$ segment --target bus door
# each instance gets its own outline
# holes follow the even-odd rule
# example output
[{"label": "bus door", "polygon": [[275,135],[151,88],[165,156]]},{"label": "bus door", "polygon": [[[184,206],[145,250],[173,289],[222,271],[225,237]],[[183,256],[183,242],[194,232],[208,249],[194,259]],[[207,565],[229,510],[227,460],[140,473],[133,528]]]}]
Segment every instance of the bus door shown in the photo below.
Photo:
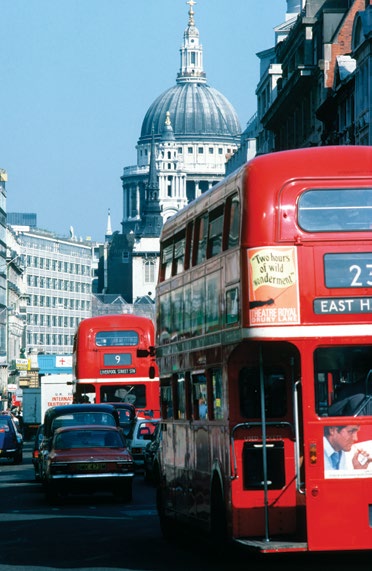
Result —
[{"label": "bus door", "polygon": [[303,383],[315,388],[315,416],[305,426],[306,499],[308,544],[310,550],[337,550],[370,549],[372,544],[372,345],[355,345],[355,337],[351,343],[340,346],[316,347],[313,353],[314,372],[308,372],[308,378],[303,378]]},{"label": "bus door", "polygon": [[[236,403],[231,399],[231,408],[237,408],[237,421],[231,428],[231,453],[233,521],[233,532],[235,537],[260,537],[266,540],[282,535],[295,534],[299,528],[298,496],[300,461],[299,433],[302,425],[301,418],[295,410],[295,401],[296,381],[299,377],[299,354],[294,346],[286,342],[261,344],[249,342],[245,343],[234,352],[229,364],[229,376],[231,384],[238,379],[238,392],[235,388]],[[230,395],[235,392],[230,388]]]}]

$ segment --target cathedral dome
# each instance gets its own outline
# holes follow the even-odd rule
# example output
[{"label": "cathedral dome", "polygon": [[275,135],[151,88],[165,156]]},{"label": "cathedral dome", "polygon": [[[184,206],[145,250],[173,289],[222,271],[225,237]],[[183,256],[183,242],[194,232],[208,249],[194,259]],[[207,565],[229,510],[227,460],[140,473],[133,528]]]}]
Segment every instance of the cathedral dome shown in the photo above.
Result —
[{"label": "cathedral dome", "polygon": [[218,140],[220,136],[224,140],[236,140],[241,135],[241,126],[237,115],[233,107],[224,95],[217,90],[202,82],[184,82],[176,85],[167,90],[156,99],[149,108],[142,124],[140,143],[151,141],[152,129],[156,138],[161,136],[168,111],[176,140],[189,140],[198,138]]},{"label": "cathedral dome", "polygon": [[188,25],[184,32],[184,41],[180,50],[181,62],[176,85],[163,92],[152,104],[149,108],[142,123],[141,134],[138,142],[139,146],[149,144],[154,133],[155,140],[161,139],[167,115],[173,130],[175,139],[180,142],[200,140],[239,144],[241,132],[241,127],[236,111],[226,97],[214,88],[209,86],[206,81],[206,75],[203,68],[203,52],[199,36],[199,30],[195,25],[193,8],[194,0],[190,0],[186,3],[190,5]]}]

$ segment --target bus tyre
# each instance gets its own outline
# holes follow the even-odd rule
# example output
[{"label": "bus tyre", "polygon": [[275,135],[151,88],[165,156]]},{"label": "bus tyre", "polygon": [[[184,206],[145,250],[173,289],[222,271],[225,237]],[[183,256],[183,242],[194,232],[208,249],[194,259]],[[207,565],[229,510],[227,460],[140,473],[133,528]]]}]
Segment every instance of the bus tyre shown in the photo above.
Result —
[{"label": "bus tyre", "polygon": [[161,532],[165,540],[169,542],[174,542],[177,538],[177,526],[175,521],[171,518],[165,514],[164,501],[164,493],[161,487],[158,485],[156,494],[157,508],[158,514]]},{"label": "bus tyre", "polygon": [[214,480],[211,493],[211,510],[210,519],[211,517],[210,526],[211,540],[214,545],[220,546],[228,542],[226,510],[222,491],[220,483]]},{"label": "bus tyre", "polygon": [[154,463],[152,475],[152,482],[155,487],[158,487],[160,483],[160,466],[157,464],[159,463]]}]

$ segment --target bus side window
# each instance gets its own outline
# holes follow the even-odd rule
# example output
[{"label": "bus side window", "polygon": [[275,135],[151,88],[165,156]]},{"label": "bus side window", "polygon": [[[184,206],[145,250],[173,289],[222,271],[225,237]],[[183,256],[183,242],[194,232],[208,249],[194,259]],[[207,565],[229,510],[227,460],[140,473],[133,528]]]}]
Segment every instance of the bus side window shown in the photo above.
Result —
[{"label": "bus side window", "polygon": [[227,200],[226,207],[225,223],[226,225],[224,233],[224,241],[228,242],[222,247],[225,249],[233,248],[239,244],[240,213],[240,205],[238,195],[234,195]]},{"label": "bus side window", "polygon": [[185,399],[186,415],[186,419],[191,420],[192,418],[192,396],[191,377],[190,372],[186,372],[185,377]]},{"label": "bus side window", "polygon": [[181,274],[184,270],[185,248],[185,234],[183,231],[182,235],[175,238],[174,247],[173,269],[172,274],[175,275]]},{"label": "bus side window", "polygon": [[172,274],[173,258],[173,240],[163,246],[161,254],[161,264],[160,269],[161,281],[163,281],[170,278]]},{"label": "bus side window", "polygon": [[173,418],[173,407],[172,390],[170,378],[162,381],[162,385],[160,390],[161,392],[161,417],[164,419]]},{"label": "bus side window", "polygon": [[191,265],[191,261],[193,242],[193,232],[194,226],[192,221],[187,224],[186,231],[185,253],[184,267],[185,271],[189,269]]},{"label": "bus side window", "polygon": [[178,413],[177,417],[180,419],[186,419],[186,405],[185,376],[181,373],[177,375],[176,374],[175,379],[177,395]]},{"label": "bus side window", "polygon": [[212,395],[213,403],[213,409],[212,411],[213,415],[213,419],[217,420],[223,418],[223,409],[224,403],[223,394],[222,369],[213,369],[211,372],[212,389],[213,397]]},{"label": "bus side window", "polygon": [[209,218],[208,246],[207,251],[207,257],[210,258],[219,254],[222,250],[223,221],[223,206],[220,206],[210,213]]},{"label": "bus side window", "polygon": [[192,376],[192,385],[193,407],[193,416],[194,420],[204,419],[208,418],[207,397],[207,380],[204,374],[197,374]]},{"label": "bus side window", "polygon": [[239,305],[239,291],[237,287],[234,287],[226,292],[226,301],[225,305],[226,311],[226,324],[238,323],[240,314]]},{"label": "bus side window", "polygon": [[208,214],[205,214],[197,219],[195,227],[195,241],[194,243],[195,251],[193,259],[194,261],[194,265],[200,264],[206,260],[207,246],[208,222]]}]

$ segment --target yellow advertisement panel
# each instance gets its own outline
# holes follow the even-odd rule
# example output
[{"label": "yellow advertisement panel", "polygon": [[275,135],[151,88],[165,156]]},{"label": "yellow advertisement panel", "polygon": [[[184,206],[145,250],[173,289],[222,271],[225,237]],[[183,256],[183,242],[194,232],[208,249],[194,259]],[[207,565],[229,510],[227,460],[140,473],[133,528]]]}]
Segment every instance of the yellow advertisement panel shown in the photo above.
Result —
[{"label": "yellow advertisement panel", "polygon": [[249,306],[250,322],[251,326],[272,325],[300,324],[299,301],[298,274],[296,247],[279,247],[253,248],[248,250],[249,284]]}]

